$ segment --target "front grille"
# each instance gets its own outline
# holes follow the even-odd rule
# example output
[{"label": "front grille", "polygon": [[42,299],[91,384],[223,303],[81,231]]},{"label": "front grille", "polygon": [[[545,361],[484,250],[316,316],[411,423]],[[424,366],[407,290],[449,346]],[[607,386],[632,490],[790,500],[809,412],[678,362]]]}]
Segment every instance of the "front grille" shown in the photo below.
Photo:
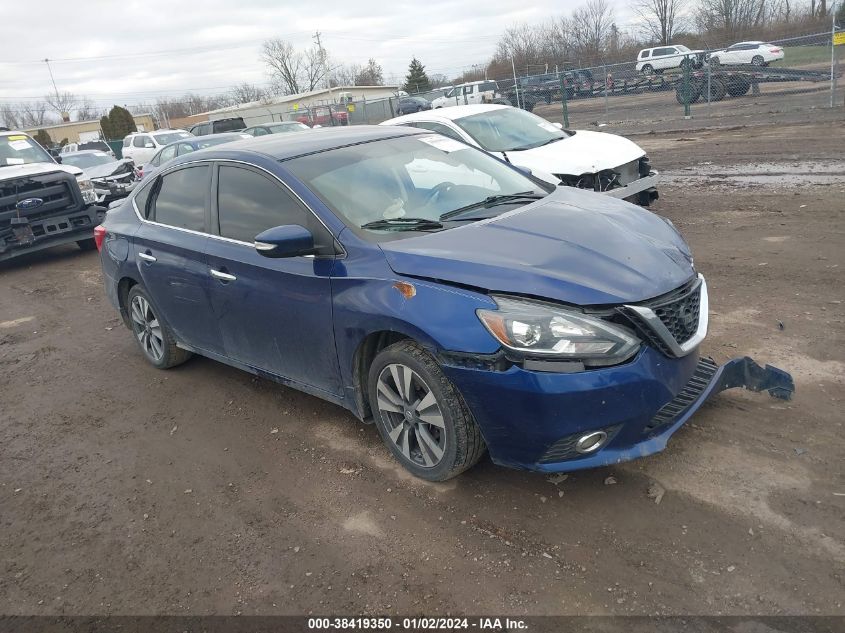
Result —
[{"label": "front grille", "polygon": [[[597,454],[598,453],[583,454],[576,451],[575,446],[579,438],[590,432],[590,430],[584,430],[575,434],[564,437],[558,440],[549,447],[539,460],[540,463],[551,463],[569,460],[575,458],[582,458]],[[613,426],[601,429],[594,429],[594,431],[604,431],[608,437],[604,446],[608,445],[619,430],[622,425]]]},{"label": "front grille", "polygon": [[[651,300],[636,304],[636,307],[649,308],[665,326],[678,345],[682,345],[691,339],[698,331],[700,319],[701,297],[702,283],[700,279],[695,279],[666,294]],[[636,328],[641,337],[658,350],[669,356],[674,356],[673,352],[666,343],[657,335],[648,322],[633,310],[623,308],[619,310]]]},{"label": "front grille", "polygon": [[660,428],[673,422],[697,400],[712,380],[718,368],[717,364],[710,358],[700,358],[694,373],[675,398],[661,408],[643,429],[643,434],[650,434]]},{"label": "front grille", "polygon": [[[0,181],[0,227],[8,226],[11,218],[19,216],[34,219],[55,214],[60,211],[71,210],[76,206],[75,198],[69,185],[69,181],[72,177],[65,174],[50,174],[43,176],[36,176],[4,181]],[[39,198],[43,200],[43,204],[36,209],[18,212],[16,206],[18,202],[28,198]]]}]

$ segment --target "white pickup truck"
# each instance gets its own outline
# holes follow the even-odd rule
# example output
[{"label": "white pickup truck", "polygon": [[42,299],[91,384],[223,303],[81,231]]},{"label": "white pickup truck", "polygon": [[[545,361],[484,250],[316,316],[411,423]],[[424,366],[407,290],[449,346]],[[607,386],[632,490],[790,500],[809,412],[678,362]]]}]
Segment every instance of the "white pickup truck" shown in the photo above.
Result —
[{"label": "white pickup truck", "polygon": [[96,205],[97,195],[91,182],[80,168],[60,164],[30,136],[22,132],[0,129],[0,262],[22,254],[74,241],[84,250],[94,249],[93,229],[104,217],[106,209]]}]

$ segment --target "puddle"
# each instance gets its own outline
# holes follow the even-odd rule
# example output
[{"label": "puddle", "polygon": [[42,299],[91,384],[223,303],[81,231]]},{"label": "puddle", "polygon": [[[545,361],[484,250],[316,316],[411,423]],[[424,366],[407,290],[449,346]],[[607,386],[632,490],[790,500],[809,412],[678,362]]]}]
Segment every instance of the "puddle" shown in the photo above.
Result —
[{"label": "puddle", "polygon": [[813,185],[845,185],[845,161],[794,161],[785,163],[762,163],[739,165],[715,165],[704,162],[683,169],[664,171],[661,175],[662,182],[672,185],[709,184],[754,187],[761,186],[789,188]]}]

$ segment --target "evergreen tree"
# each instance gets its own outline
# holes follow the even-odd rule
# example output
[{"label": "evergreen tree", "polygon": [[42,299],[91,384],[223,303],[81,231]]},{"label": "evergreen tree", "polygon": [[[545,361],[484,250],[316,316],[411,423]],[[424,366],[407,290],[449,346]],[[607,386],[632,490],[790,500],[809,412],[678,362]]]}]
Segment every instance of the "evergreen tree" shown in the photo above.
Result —
[{"label": "evergreen tree", "polygon": [[101,129],[106,139],[113,140],[123,139],[127,135],[138,130],[137,129],[134,118],[128,110],[122,107],[115,105],[109,112],[107,116],[103,116],[100,120]]},{"label": "evergreen tree", "polygon": [[53,141],[47,132],[43,129],[39,129],[33,137],[40,145],[46,149],[48,149],[53,146]]},{"label": "evergreen tree", "polygon": [[106,114],[100,118],[100,125],[103,135],[105,139],[115,139],[116,137],[113,132],[113,130],[110,119]]},{"label": "evergreen tree", "polygon": [[414,57],[409,66],[409,71],[405,81],[404,90],[409,93],[425,92],[431,90],[431,84],[424,67],[419,60]]}]

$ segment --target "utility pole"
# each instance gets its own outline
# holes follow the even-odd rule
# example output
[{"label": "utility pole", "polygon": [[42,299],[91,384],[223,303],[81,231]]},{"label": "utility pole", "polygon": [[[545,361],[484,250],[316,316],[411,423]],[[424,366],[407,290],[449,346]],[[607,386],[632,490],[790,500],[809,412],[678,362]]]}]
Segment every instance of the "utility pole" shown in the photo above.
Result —
[{"label": "utility pole", "polygon": [[53,76],[50,64],[50,60],[46,57],[43,61],[46,63],[54,89],[57,100],[58,102],[59,96],[58,90]]},{"label": "utility pole", "polygon": [[327,56],[321,41],[321,32],[317,30],[312,38],[315,42],[318,48],[320,60],[323,68],[325,83],[325,87],[330,90],[331,88],[330,83],[330,79],[328,75]]}]

